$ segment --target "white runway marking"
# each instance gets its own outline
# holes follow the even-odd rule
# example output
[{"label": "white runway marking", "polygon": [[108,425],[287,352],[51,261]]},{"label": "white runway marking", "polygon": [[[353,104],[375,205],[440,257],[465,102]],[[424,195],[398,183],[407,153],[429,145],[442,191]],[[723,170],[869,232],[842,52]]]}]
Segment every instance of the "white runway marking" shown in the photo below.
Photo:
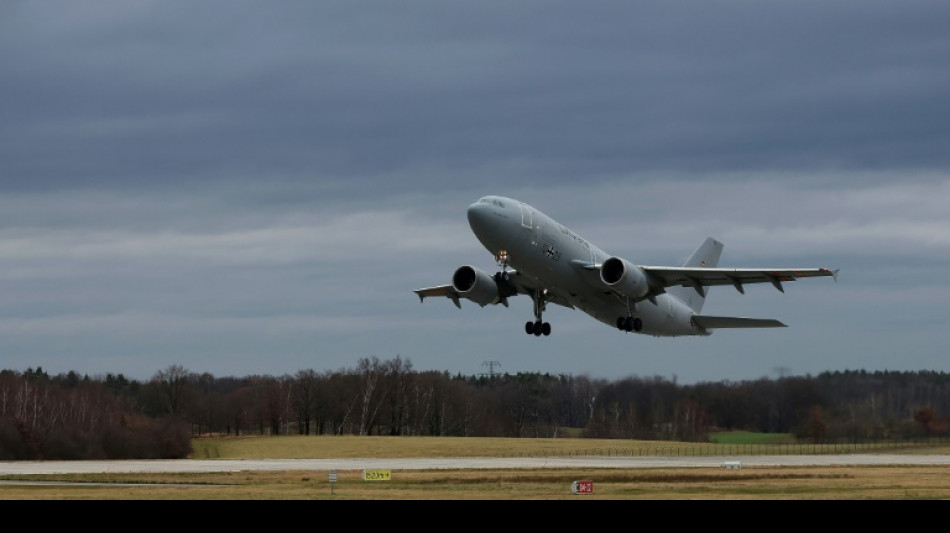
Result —
[{"label": "white runway marking", "polygon": [[760,467],[894,466],[950,466],[950,455],[866,455],[687,457],[630,457],[520,458],[426,458],[404,459],[310,459],[288,460],[212,460],[100,461],[0,462],[0,475],[20,475],[152,473],[172,474],[181,473],[212,473],[258,471],[359,471],[365,469],[379,469],[409,471],[435,470],[572,469],[639,469],[662,468],[722,468],[726,462],[741,462],[743,468]]}]

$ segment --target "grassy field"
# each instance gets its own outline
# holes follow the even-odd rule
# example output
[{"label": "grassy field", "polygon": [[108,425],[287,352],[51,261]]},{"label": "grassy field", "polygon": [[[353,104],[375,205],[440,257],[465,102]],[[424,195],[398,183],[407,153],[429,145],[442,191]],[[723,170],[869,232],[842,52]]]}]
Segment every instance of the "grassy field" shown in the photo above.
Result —
[{"label": "grassy field", "polygon": [[[326,472],[255,472],[175,475],[123,474],[9,477],[4,479],[31,482],[66,482],[68,486],[46,484],[34,486],[0,484],[0,500],[503,500],[642,500],[717,499],[732,500],[826,500],[950,499],[950,467],[895,467],[747,468],[740,470],[705,469],[587,470],[394,471],[391,482],[377,483],[362,482],[358,471],[341,471],[332,496]],[[674,443],[556,439],[473,439],[380,437],[245,437],[196,440],[194,459],[472,457],[552,456],[572,454],[601,455],[635,449],[665,450],[668,455],[683,454],[686,444]],[[595,494],[575,497],[570,491],[572,481],[588,479],[595,482]],[[723,445],[694,445],[694,456]],[[906,452],[950,453],[947,449],[928,448]]]},{"label": "grassy field", "polygon": [[582,455],[647,455],[684,453],[688,448],[695,454],[714,449],[714,445],[656,442],[572,439],[520,439],[486,438],[378,437],[335,436],[324,437],[285,436],[276,438],[266,437],[248,437],[201,439],[194,440],[193,459],[276,459],[339,458],[494,457],[539,457]]},{"label": "grassy field", "polygon": [[730,440],[721,444],[615,440],[575,439],[436,438],[430,437],[366,437],[344,436],[313,437],[301,436],[215,438],[194,440],[193,459],[308,459],[337,458],[494,457],[553,457],[576,456],[709,456],[732,455],[802,455],[877,452],[908,453],[923,450],[927,453],[943,453],[932,448],[911,447],[900,445],[872,445],[848,446],[797,444],[783,443],[784,435],[767,435],[761,438],[754,434],[733,435]]},{"label": "grassy field", "polygon": [[770,445],[775,445],[796,444],[797,440],[793,435],[789,434],[761,433],[739,432],[723,432],[719,433],[714,433],[709,436],[709,441],[716,444],[735,445],[743,445],[752,444],[759,445],[763,444]]},{"label": "grassy field", "polygon": [[[208,474],[168,476],[144,475],[56,476],[62,480],[82,484],[69,486],[0,486],[0,500],[454,500],[770,500],[944,500],[950,498],[949,467],[888,468],[842,468],[750,468],[737,471],[668,469],[646,470],[482,471],[394,472],[392,482],[370,483],[361,481],[359,472],[341,472],[332,496],[325,472],[304,472]],[[573,496],[570,483],[582,479],[594,480],[594,495]]]}]

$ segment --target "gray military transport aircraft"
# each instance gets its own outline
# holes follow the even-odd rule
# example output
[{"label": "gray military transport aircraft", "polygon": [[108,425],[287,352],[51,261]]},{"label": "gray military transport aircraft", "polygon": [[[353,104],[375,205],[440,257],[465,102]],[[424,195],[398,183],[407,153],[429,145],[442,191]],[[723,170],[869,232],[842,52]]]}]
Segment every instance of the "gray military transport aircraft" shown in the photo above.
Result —
[{"label": "gray military transport aircraft", "polygon": [[551,325],[542,319],[548,303],[581,310],[599,321],[625,332],[633,332],[662,337],[711,335],[711,330],[723,328],[766,328],[787,326],[778,320],[700,315],[709,286],[730,285],[744,295],[746,284],[769,283],[784,293],[783,283],[805,278],[830,276],[837,280],[838,271],[825,268],[730,269],[717,267],[724,245],[709,237],[681,267],[644,266],[607,254],[567,228],[527,204],[504,197],[486,196],[468,208],[468,219],[475,236],[494,256],[502,271],[492,275],[472,266],[463,266],[455,271],[451,285],[414,290],[422,302],[428,297],[447,297],[461,309],[460,299],[465,298],[482,306],[502,304],[507,307],[509,298],[521,294],[529,295],[534,302],[535,320],[524,325],[527,334],[539,337],[551,335]]}]

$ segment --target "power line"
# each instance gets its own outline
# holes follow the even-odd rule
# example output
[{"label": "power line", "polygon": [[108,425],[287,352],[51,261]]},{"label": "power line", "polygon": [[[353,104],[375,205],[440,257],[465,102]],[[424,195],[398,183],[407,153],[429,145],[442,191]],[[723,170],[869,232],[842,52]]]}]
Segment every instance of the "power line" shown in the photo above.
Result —
[{"label": "power line", "polygon": [[487,374],[481,374],[482,377],[489,377],[490,379],[494,379],[496,375],[495,370],[496,367],[502,367],[501,363],[498,361],[486,361],[481,365],[484,367],[488,367],[489,371]]}]

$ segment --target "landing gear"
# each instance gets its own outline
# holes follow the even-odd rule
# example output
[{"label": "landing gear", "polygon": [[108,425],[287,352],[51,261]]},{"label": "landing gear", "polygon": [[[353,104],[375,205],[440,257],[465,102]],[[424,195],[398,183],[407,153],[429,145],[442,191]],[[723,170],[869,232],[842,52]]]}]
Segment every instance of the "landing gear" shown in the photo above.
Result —
[{"label": "landing gear", "polygon": [[501,271],[495,274],[495,281],[501,283],[505,283],[511,280],[511,275],[508,270],[510,257],[507,250],[502,250],[494,255],[497,264],[501,269]]},{"label": "landing gear", "polygon": [[[534,313],[537,321],[530,321],[525,324],[525,328],[526,334],[538,337],[551,335],[552,329],[551,324],[547,323],[543,321],[543,313],[546,308],[546,304],[548,300],[548,291],[544,289],[535,290],[531,296],[534,301]],[[495,254],[495,259],[498,265],[502,270],[495,275],[495,280],[499,285],[511,287],[512,274],[508,270],[510,263],[510,256],[508,250],[501,250]],[[511,294],[503,294],[505,297],[517,294],[517,290],[513,288]],[[507,307],[507,299],[502,301]]]},{"label": "landing gear", "polygon": [[544,336],[548,336],[552,333],[552,329],[551,324],[540,321],[534,322],[528,321],[525,326],[525,330],[528,335],[533,335],[537,337]]},{"label": "landing gear", "polygon": [[510,278],[508,270],[510,258],[510,256],[507,250],[502,250],[495,254],[495,259],[498,266],[502,269],[499,275],[504,281],[508,281]]},{"label": "landing gear", "polygon": [[630,332],[641,332],[643,328],[643,323],[640,318],[628,317],[619,317],[617,320],[617,326],[621,331]]},{"label": "landing gear", "polygon": [[626,302],[627,306],[627,316],[618,318],[616,323],[619,330],[627,332],[641,332],[643,328],[643,324],[642,319],[633,316],[636,306],[637,305],[627,298]]},{"label": "landing gear", "polygon": [[537,290],[533,295],[535,306],[535,315],[537,320],[533,322],[527,322],[525,326],[525,330],[528,335],[533,335],[537,337],[546,336],[550,336],[552,329],[551,325],[543,321],[543,313],[546,308],[547,294],[547,290]]}]

